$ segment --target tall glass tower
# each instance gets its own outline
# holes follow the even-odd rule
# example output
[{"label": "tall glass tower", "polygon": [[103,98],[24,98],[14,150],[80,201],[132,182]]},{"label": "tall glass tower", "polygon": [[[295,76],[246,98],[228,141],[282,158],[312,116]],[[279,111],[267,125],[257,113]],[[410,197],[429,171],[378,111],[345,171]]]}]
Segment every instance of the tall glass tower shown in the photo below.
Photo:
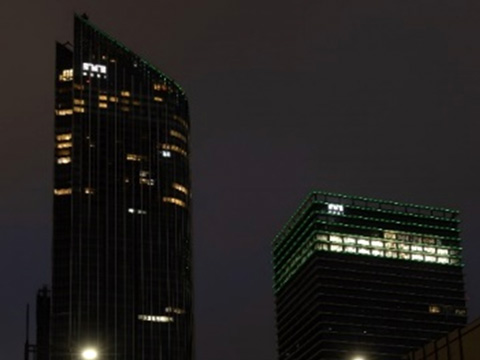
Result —
[{"label": "tall glass tower", "polygon": [[273,245],[277,330],[279,360],[399,360],[410,351],[465,324],[466,314],[459,231],[458,212],[454,210],[322,192],[312,192],[276,237]]},{"label": "tall glass tower", "polygon": [[189,160],[189,118],[187,97],[181,87],[148,62],[91,24],[85,16],[74,16],[74,44],[57,44],[56,69],[53,263],[50,351],[51,360],[79,359],[87,348],[86,357],[121,360],[191,360],[193,355],[193,306],[191,220],[191,194]]}]

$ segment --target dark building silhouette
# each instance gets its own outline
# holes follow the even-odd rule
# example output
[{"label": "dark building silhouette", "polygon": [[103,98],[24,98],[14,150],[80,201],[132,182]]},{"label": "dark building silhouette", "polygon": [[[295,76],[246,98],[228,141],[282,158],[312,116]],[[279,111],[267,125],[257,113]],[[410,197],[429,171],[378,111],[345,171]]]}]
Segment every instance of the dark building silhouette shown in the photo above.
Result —
[{"label": "dark building silhouette", "polygon": [[74,44],[57,44],[56,71],[53,257],[50,356],[52,360],[78,359],[83,349],[89,347],[98,351],[98,359],[133,360],[188,360],[192,358],[193,334],[193,307],[190,182],[189,157],[189,117],[187,97],[181,87],[145,60],[94,26],[86,16],[74,16]]},{"label": "dark building silhouette", "polygon": [[409,351],[466,323],[466,314],[459,230],[458,212],[454,210],[320,192],[312,192],[276,237],[273,244],[278,350],[280,360],[352,360],[356,358],[368,360],[398,360]]},{"label": "dark building silhouette", "polygon": [[36,300],[36,355],[35,360],[49,360],[49,345],[50,323],[50,317],[51,301],[50,292],[47,286],[44,286],[38,290]]}]

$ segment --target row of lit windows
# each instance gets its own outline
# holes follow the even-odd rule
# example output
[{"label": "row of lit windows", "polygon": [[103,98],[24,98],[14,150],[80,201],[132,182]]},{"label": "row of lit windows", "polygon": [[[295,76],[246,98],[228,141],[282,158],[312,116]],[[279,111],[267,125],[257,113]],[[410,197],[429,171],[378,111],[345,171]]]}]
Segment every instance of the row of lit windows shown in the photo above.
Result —
[{"label": "row of lit windows", "polygon": [[55,112],[56,115],[59,116],[63,116],[72,115],[73,113],[73,109],[56,109]]},{"label": "row of lit windows", "polygon": [[146,315],[140,314],[142,315],[138,315],[138,319],[142,321],[159,322],[165,323],[169,323],[174,321],[173,317],[169,316],[150,315]]},{"label": "row of lit windows", "polygon": [[155,182],[155,180],[154,179],[149,177],[149,172],[144,170],[141,170],[139,174],[140,178],[139,179],[139,183],[143,185],[152,186],[154,186]]},{"label": "row of lit windows", "polygon": [[[396,249],[415,252],[424,252],[430,254],[449,255],[449,250],[445,248],[438,248],[430,246],[422,246],[414,244],[404,243],[400,242],[369,239],[349,237],[344,236],[330,235],[329,240],[331,243],[351,245],[358,245],[366,247],[387,248],[385,249],[396,250]],[[327,241],[327,235],[318,235],[316,239]]]},{"label": "row of lit windows", "polygon": [[170,135],[179,139],[185,142],[187,142],[187,138],[181,133],[177,131],[173,130],[170,130]]},{"label": "row of lit windows", "polygon": [[126,160],[129,161],[141,161],[146,159],[146,156],[137,154],[130,153],[126,155]]},{"label": "row of lit windows", "polygon": [[181,117],[177,115],[173,115],[173,119],[181,123],[184,127],[188,129],[189,126],[188,125],[186,121]]},{"label": "row of lit windows", "polygon": [[147,214],[147,211],[142,209],[129,208],[128,211],[128,213],[135,214],[143,215]]},{"label": "row of lit windows", "polygon": [[62,157],[58,157],[57,160],[57,164],[63,165],[61,164],[67,164],[71,163],[71,157],[69,156],[64,156]]},{"label": "row of lit windows", "polygon": [[58,149],[62,149],[71,148],[72,146],[72,142],[60,142],[56,144],[56,148]]},{"label": "row of lit windows", "polygon": [[384,238],[387,239],[397,240],[410,242],[415,243],[421,243],[434,245],[441,242],[438,240],[430,236],[426,237],[424,236],[414,235],[412,234],[395,231],[389,230],[385,230],[384,233]]},{"label": "row of lit windows", "polygon": [[185,186],[182,185],[177,183],[173,183],[172,185],[174,189],[175,189],[187,195],[188,195],[189,191],[188,190]]},{"label": "row of lit windows", "polygon": [[173,144],[168,144],[164,143],[160,145],[162,150],[173,151],[179,153],[184,156],[187,156],[187,151],[178,146]]},{"label": "row of lit windows", "polygon": [[167,85],[163,84],[160,84],[157,83],[153,84],[153,86],[154,90],[161,91],[167,91],[168,88]]},{"label": "row of lit windows", "polygon": [[72,139],[72,134],[70,133],[63,133],[65,134],[60,134],[56,135],[56,140],[59,141],[67,141]]},{"label": "row of lit windows", "polygon": [[320,250],[358,254],[380,257],[394,258],[430,262],[444,264],[459,264],[459,260],[455,258],[449,258],[449,249],[444,248],[426,247],[401,243],[390,242],[379,239],[373,239],[357,238],[348,236],[328,235],[317,235],[317,240],[320,240],[322,243],[316,245],[316,249]]},{"label": "row of lit windows", "polygon": [[59,76],[59,81],[65,82],[74,80],[73,79],[73,69],[66,69],[62,71],[62,72]]},{"label": "row of lit windows", "polygon": [[186,203],[183,201],[179,199],[172,197],[163,197],[163,201],[169,203],[170,203],[186,208]]},{"label": "row of lit windows", "polygon": [[[64,195],[68,195],[72,194],[72,189],[70,188],[61,188],[57,189],[54,189],[54,195],[58,195],[60,196]],[[93,188],[89,187],[88,187],[84,189],[84,193],[88,195],[90,195],[94,194],[95,190]]]},{"label": "row of lit windows", "polygon": [[85,105],[85,100],[81,99],[73,99],[73,103],[76,105]]}]

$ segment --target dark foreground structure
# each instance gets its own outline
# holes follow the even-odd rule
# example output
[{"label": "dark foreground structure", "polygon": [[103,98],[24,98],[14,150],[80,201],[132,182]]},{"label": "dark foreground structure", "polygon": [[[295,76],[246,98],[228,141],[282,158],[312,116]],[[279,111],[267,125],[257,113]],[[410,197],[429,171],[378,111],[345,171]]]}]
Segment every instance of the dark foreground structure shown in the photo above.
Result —
[{"label": "dark foreground structure", "polygon": [[478,319],[463,328],[459,328],[451,332],[446,336],[429,343],[410,353],[405,358],[405,360],[478,360],[480,356],[480,319]]},{"label": "dark foreground structure", "polygon": [[143,59],[95,27],[83,16],[74,16],[74,44],[57,44],[56,77],[54,193],[53,273],[51,295],[50,360],[89,358],[124,360],[191,360],[193,350],[193,308],[191,222],[189,154],[189,118],[187,97],[181,87]]},{"label": "dark foreground structure", "polygon": [[276,302],[278,349],[280,360],[352,360],[356,358],[370,360],[399,360],[410,351],[465,324],[466,315],[459,231],[458,211],[453,210],[314,191],[304,202],[276,237],[273,244],[274,268],[274,287]]}]

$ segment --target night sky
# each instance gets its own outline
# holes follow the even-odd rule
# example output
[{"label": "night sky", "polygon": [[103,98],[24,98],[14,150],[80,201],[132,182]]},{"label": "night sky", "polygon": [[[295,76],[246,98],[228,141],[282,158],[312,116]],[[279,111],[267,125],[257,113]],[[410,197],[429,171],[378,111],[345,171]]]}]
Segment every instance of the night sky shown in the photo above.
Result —
[{"label": "night sky", "polygon": [[33,302],[37,288],[49,282],[52,209],[54,76],[54,41],[73,41],[73,12],[88,13],[91,21],[178,81],[189,95],[191,112],[194,215],[196,338],[197,360],[276,360],[270,242],[309,191],[316,189],[436,206],[452,207],[461,210],[469,320],[480,316],[480,243],[480,198],[478,169],[480,102],[480,2],[473,0],[309,0],[243,0],[89,1],[19,0],[1,3],[0,147],[2,159],[0,182],[0,347],[2,360],[20,359],[23,351],[25,303]]}]

